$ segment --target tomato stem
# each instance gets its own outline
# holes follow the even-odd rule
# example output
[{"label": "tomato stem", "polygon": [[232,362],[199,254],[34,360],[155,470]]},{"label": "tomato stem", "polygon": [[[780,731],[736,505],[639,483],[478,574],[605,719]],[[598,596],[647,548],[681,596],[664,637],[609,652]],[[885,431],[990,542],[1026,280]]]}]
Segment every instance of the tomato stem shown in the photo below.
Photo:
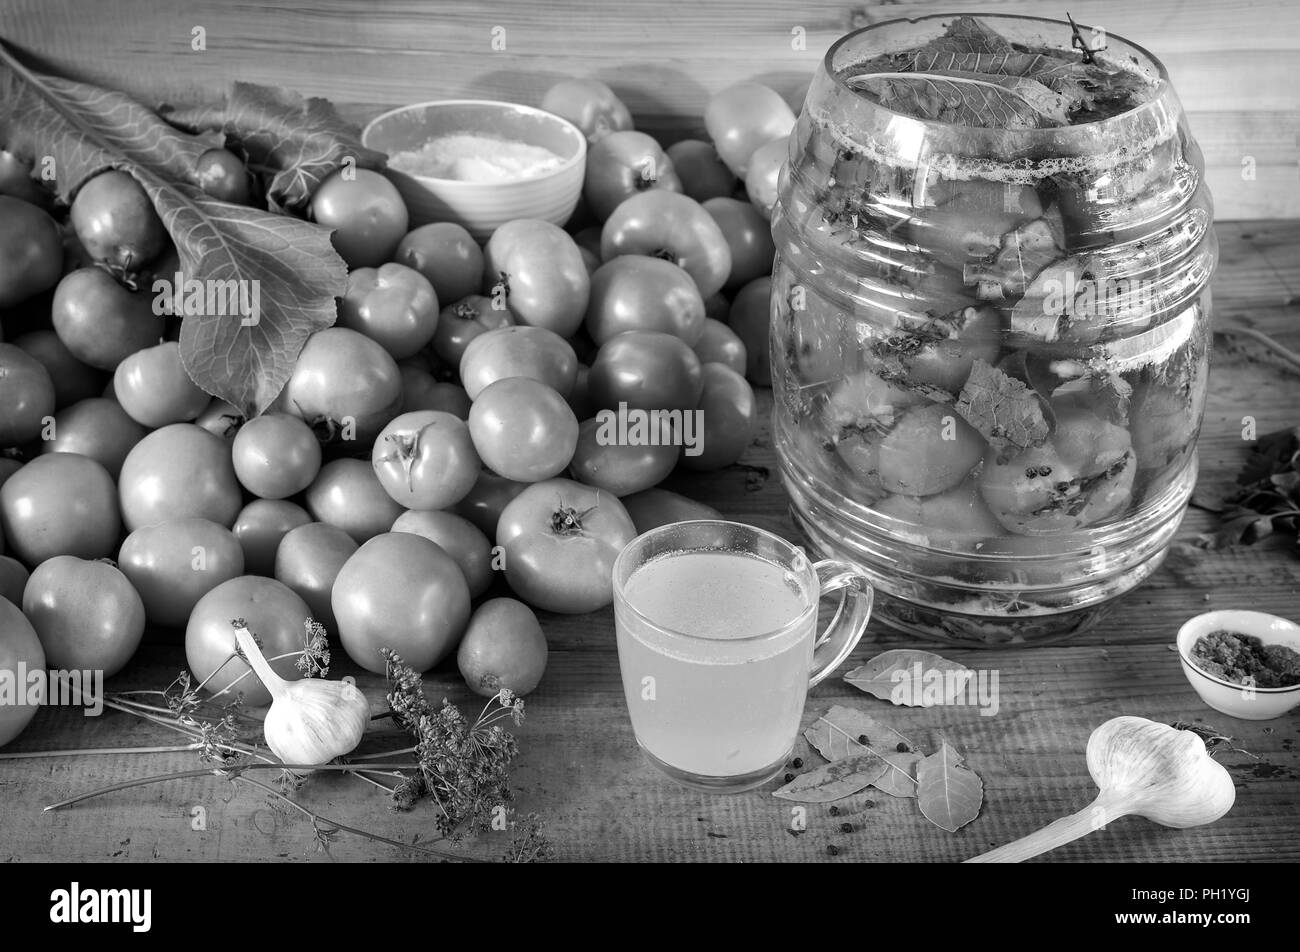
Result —
[{"label": "tomato stem", "polygon": [[419,452],[420,439],[423,429],[413,434],[406,434],[398,433],[386,435],[385,439],[395,446],[393,452],[379,458],[379,461],[397,461],[401,466],[406,476],[409,491],[414,493],[413,467]]},{"label": "tomato stem", "polygon": [[582,520],[597,508],[594,506],[580,512],[575,508],[562,503],[552,512],[551,529],[557,535],[568,536],[580,534],[583,530]]}]

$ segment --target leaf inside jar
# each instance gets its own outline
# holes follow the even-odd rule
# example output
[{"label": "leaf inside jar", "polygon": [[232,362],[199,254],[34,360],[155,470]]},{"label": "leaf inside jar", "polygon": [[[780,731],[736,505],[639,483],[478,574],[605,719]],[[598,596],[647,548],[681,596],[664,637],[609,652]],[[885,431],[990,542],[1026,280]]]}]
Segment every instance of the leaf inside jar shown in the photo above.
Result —
[{"label": "leaf inside jar", "polygon": [[1038,392],[1024,382],[981,360],[977,360],[955,406],[958,413],[987,440],[1002,455],[1045,444],[1051,433],[1050,407]]},{"label": "leaf inside jar", "polygon": [[1001,249],[987,259],[966,264],[963,276],[964,284],[977,286],[977,296],[984,300],[998,301],[1026,293],[1031,287],[1036,278],[1064,257],[1064,241],[1060,213],[1054,205],[1043,216],[1020,226],[1003,235]]},{"label": "leaf inside jar", "polygon": [[1133,107],[1146,97],[1148,84],[1141,76],[1121,68],[1107,68],[1094,57],[1091,63],[1073,51],[1049,47],[1033,48],[1012,42],[971,16],[957,17],[943,35],[918,48],[886,54],[845,70],[845,80],[886,106],[919,118],[964,125],[1011,130],[1058,127],[1105,118]]}]

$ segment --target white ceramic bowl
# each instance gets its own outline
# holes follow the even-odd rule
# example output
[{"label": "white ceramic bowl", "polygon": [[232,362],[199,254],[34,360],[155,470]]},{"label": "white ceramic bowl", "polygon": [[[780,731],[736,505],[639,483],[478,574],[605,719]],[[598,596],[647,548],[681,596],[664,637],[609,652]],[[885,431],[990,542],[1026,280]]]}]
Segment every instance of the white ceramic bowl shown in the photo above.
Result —
[{"label": "white ceramic bowl", "polygon": [[436,136],[457,133],[471,133],[504,138],[547,148],[565,159],[559,167],[528,178],[493,183],[465,181],[410,174],[390,169],[385,172],[402,195],[410,213],[411,228],[441,220],[459,223],[481,242],[506,221],[523,218],[542,219],[561,226],[571,215],[579,198],[584,178],[587,140],[580,130],[567,120],[540,109],[507,102],[480,100],[444,100],[409,105],[385,112],[371,121],[362,132],[362,143],[368,147],[388,153],[417,149]]},{"label": "white ceramic bowl", "polygon": [[1223,610],[1205,613],[1191,618],[1180,629],[1177,638],[1177,646],[1183,670],[1190,683],[1207,705],[1229,716],[1252,720],[1265,720],[1275,718],[1300,705],[1300,685],[1278,688],[1247,688],[1216,677],[1200,669],[1191,659],[1192,647],[1201,636],[1219,630],[1226,630],[1259,638],[1265,644],[1281,644],[1300,652],[1300,626],[1284,618],[1260,612],[1237,610]]}]

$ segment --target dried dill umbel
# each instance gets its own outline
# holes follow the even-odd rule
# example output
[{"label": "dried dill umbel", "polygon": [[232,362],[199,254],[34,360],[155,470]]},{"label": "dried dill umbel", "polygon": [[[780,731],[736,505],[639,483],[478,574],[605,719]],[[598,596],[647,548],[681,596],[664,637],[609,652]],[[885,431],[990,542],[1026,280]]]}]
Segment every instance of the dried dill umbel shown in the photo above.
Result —
[{"label": "dried dill umbel", "polygon": [[397,653],[384,649],[389,685],[388,701],[396,724],[414,739],[415,768],[398,783],[391,796],[396,809],[410,809],[419,799],[430,798],[438,809],[438,828],[446,837],[457,838],[489,831],[499,817],[509,814],[514,795],[509,782],[509,768],[519,749],[515,738],[504,725],[523,721],[523,702],[507,689],[490,698],[473,721],[446,699],[436,709],[426,698],[421,676],[403,662]]},{"label": "dried dill umbel", "polygon": [[301,654],[295,662],[295,667],[307,678],[319,678],[327,676],[331,660],[327,629],[313,618],[308,618],[305,623],[304,647]]},{"label": "dried dill umbel", "polygon": [[[420,675],[389,650],[385,652],[391,689],[387,697],[395,723],[413,742],[403,748],[342,758],[312,767],[313,773],[334,771],[355,777],[383,790],[396,808],[408,808],[424,798],[433,801],[439,837],[435,840],[397,839],[324,816],[292,796],[310,778],[271,756],[259,744],[262,721],[243,710],[242,695],[236,687],[245,675],[206,698],[201,693],[218,670],[240,655],[232,650],[230,658],[200,683],[184,670],[164,690],[140,690],[105,696],[105,706],[186,735],[190,742],[180,747],[138,747],[141,753],[192,751],[198,755],[199,767],[125,780],[77,794],[46,806],[46,810],[58,810],[103,795],[176,779],[214,777],[264,793],[273,809],[309,820],[317,846],[328,852],[332,838],[344,832],[379,844],[448,861],[483,861],[442,847],[480,833],[513,833],[511,844],[501,860],[533,863],[550,857],[551,849],[537,815],[516,816],[508,770],[519,748],[507,725],[523,721],[523,702],[506,689],[491,698],[472,720],[445,699],[436,707],[428,702]],[[308,677],[324,675],[329,665],[328,644],[319,625],[307,624],[302,649],[275,658],[301,653],[300,671]],[[39,756],[84,754],[84,750],[41,751]],[[258,778],[273,770],[270,780]]]}]

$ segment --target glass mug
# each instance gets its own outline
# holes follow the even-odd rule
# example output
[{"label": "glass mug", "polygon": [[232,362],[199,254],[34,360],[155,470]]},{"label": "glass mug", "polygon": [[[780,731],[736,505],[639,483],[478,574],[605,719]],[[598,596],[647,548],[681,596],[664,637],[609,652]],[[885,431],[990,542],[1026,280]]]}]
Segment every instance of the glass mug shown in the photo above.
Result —
[{"label": "glass mug", "polygon": [[[840,561],[811,562],[803,550],[764,530],[734,522],[705,520],[668,524],[640,535],[624,548],[613,567],[614,606],[619,660],[627,703],[636,741],[652,764],[685,786],[715,792],[739,792],[760,786],[784,769],[798,734],[807,692],[843,662],[861,638],[871,612],[874,591],[859,571]],[[842,590],[840,608],[820,636],[817,627],[819,598]]]}]

